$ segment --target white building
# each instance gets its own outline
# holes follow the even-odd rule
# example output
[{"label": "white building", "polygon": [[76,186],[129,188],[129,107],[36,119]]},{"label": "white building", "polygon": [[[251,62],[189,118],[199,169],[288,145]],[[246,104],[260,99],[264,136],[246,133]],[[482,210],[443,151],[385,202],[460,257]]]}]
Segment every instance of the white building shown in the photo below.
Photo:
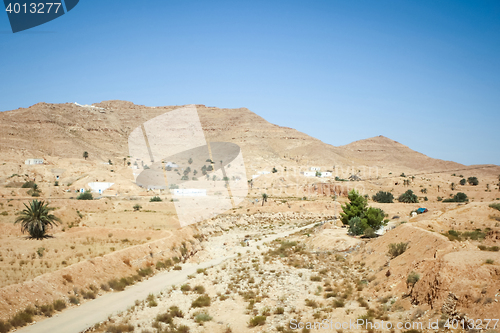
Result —
[{"label": "white building", "polygon": [[26,165],[37,165],[45,163],[43,159],[27,159],[25,162]]},{"label": "white building", "polygon": [[332,176],[332,172],[321,172],[321,176],[322,178],[326,177],[330,177]]},{"label": "white building", "polygon": [[306,172],[301,172],[302,175],[306,177],[315,177],[316,175],[316,171],[304,171]]},{"label": "white building", "polygon": [[177,168],[178,166],[178,165],[172,162],[167,162],[166,164],[165,162],[165,167]]},{"label": "white building", "polygon": [[88,183],[88,185],[93,193],[97,193],[101,194],[106,190],[110,188],[115,183],[105,182],[90,182],[92,183]]},{"label": "white building", "polygon": [[206,196],[207,194],[207,190],[205,189],[175,189],[171,191],[174,195],[183,196]]},{"label": "white building", "polygon": [[310,170],[313,171],[319,171],[322,169],[319,167],[311,167]]}]

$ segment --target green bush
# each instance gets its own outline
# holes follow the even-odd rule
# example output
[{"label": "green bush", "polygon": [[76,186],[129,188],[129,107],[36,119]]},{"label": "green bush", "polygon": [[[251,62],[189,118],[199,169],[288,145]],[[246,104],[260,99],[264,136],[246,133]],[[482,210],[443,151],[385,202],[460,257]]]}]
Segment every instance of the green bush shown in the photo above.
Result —
[{"label": "green bush", "polygon": [[392,257],[390,258],[394,258],[400,255],[406,251],[408,244],[408,243],[401,242],[399,243],[392,243],[388,245],[389,249],[389,255]]},{"label": "green bush", "polygon": [[487,264],[494,264],[494,260],[492,259],[486,259],[485,262]]},{"label": "green bush", "polygon": [[194,301],[193,301],[191,306],[192,308],[201,307],[205,307],[210,306],[211,302],[210,298],[207,294],[200,296]]},{"label": "green bush", "polygon": [[81,193],[77,196],[77,200],[93,200],[93,196],[91,192],[89,191],[85,191],[87,192]]},{"label": "green bush", "polygon": [[181,284],[180,290],[184,292],[192,291],[191,290],[191,286],[188,284],[183,284],[182,286]]},{"label": "green bush", "polygon": [[148,268],[142,268],[137,270],[138,275],[142,277],[145,277],[153,274],[153,271],[151,267],[146,267]]},{"label": "green bush", "polygon": [[412,271],[408,276],[407,279],[407,284],[412,287],[419,281],[420,277],[418,273]]},{"label": "green bush", "polygon": [[9,322],[11,326],[16,327],[22,327],[32,322],[34,313],[33,312],[24,310],[17,313],[11,318]]},{"label": "green bush", "polygon": [[443,200],[443,202],[468,202],[469,200],[466,194],[461,192],[459,192],[452,197],[454,198],[451,198]]},{"label": "green bush", "polygon": [[53,304],[54,310],[59,311],[61,311],[66,308],[66,303],[65,301],[60,299],[53,302]]},{"label": "green bush", "polygon": [[489,207],[500,211],[500,203],[492,203],[494,204],[490,204]]},{"label": "green bush", "polygon": [[117,333],[134,332],[134,326],[131,324],[119,324],[115,325],[109,325],[106,331],[108,333]]},{"label": "green bush", "polygon": [[163,201],[159,196],[155,196],[151,198],[150,201],[151,202],[161,202]]},{"label": "green bush", "polygon": [[467,181],[470,185],[477,186],[479,183],[478,179],[476,178],[478,177],[469,177],[467,180]]},{"label": "green bush", "polygon": [[199,285],[198,285],[194,287],[193,290],[194,291],[199,294],[204,294],[205,292],[205,288],[203,286]]},{"label": "green bush", "polygon": [[69,299],[70,303],[76,305],[80,303],[80,301],[78,297],[74,296],[70,296]]},{"label": "green bush", "polygon": [[364,236],[368,238],[373,238],[377,237],[377,234],[376,233],[372,227],[369,227],[364,230]]},{"label": "green bush", "polygon": [[196,313],[194,314],[194,318],[195,322],[199,323],[206,322],[212,320],[212,318],[209,314],[205,312],[200,312],[202,313]]},{"label": "green bush", "polygon": [[254,327],[264,325],[266,321],[267,316],[256,316],[252,318],[251,317],[249,324],[250,327]]},{"label": "green bush", "polygon": [[466,182],[466,179],[461,179],[460,181],[460,185],[462,185],[462,186],[466,184],[467,180]]},{"label": "green bush", "polygon": [[414,194],[412,190],[407,190],[407,191],[399,196],[398,200],[399,202],[408,203],[419,203],[417,195]]},{"label": "green bush", "polygon": [[349,227],[348,231],[350,235],[361,235],[368,226],[366,222],[359,217],[353,217],[349,222]]},{"label": "green bush", "polygon": [[142,207],[140,204],[139,204],[137,204],[133,206],[134,211],[138,211],[143,208]]},{"label": "green bush", "polygon": [[36,187],[36,183],[33,181],[27,181],[20,187],[23,188],[29,188],[34,189]]},{"label": "green bush", "polygon": [[12,325],[8,322],[6,322],[2,320],[0,320],[0,333],[7,333],[12,327]]}]

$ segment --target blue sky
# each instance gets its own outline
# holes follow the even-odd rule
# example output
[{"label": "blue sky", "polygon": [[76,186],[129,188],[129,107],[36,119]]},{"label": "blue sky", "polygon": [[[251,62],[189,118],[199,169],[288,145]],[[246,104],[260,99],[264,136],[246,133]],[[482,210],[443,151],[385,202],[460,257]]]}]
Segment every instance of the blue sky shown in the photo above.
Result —
[{"label": "blue sky", "polygon": [[273,123],[294,128],[337,146],[373,136],[384,135],[432,157],[468,164],[500,163],[500,1],[314,1],[266,1],[116,0],[82,1],[72,11],[53,21],[27,31],[12,34],[6,13],[0,14],[0,110],[11,110],[40,102],[59,103],[68,102],[93,103],[116,98],[150,106],[194,104],[231,108],[246,107]]}]

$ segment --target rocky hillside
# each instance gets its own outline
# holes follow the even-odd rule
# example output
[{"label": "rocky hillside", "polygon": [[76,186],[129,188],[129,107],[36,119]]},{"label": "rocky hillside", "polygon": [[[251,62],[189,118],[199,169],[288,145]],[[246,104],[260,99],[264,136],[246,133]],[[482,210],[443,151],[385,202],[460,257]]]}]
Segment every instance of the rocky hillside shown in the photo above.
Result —
[{"label": "rocky hillside", "polygon": [[[155,107],[148,107],[123,101],[106,101],[89,106],[82,106],[71,103],[57,104],[39,103],[30,107],[0,113],[0,152],[6,160],[14,158],[19,154],[26,158],[31,157],[56,156],[68,158],[81,158],[83,151],[88,151],[92,158],[105,161],[109,158],[122,158],[128,155],[127,139],[132,130],[146,121],[178,107],[177,106]],[[284,165],[298,163],[302,165],[315,164],[326,165],[349,165],[384,166],[398,169],[436,171],[459,169],[465,167],[457,163],[433,159],[415,151],[399,143],[382,136],[358,141],[345,146],[335,147],[293,129],[272,124],[245,108],[233,109],[222,109],[197,105],[199,116],[207,139],[211,141],[221,141],[237,143],[241,148],[246,161],[255,165]]]}]

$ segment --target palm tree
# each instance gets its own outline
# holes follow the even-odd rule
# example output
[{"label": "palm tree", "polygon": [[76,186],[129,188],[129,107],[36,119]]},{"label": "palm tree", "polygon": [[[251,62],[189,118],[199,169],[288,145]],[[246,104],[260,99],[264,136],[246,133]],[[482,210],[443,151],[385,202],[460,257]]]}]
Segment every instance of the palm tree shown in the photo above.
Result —
[{"label": "palm tree", "polygon": [[84,159],[86,160],[89,156],[88,152],[86,150],[83,154]]},{"label": "palm tree", "polygon": [[262,196],[262,207],[264,204],[264,202],[267,202],[268,196],[266,193],[263,193]]},{"label": "palm tree", "polygon": [[48,207],[48,204],[43,201],[33,200],[30,205],[24,204],[25,208],[15,220],[15,224],[21,223],[21,229],[22,233],[29,232],[30,238],[39,240],[47,237],[46,232],[48,227],[52,227],[61,221],[59,218],[49,213],[55,208]]}]

